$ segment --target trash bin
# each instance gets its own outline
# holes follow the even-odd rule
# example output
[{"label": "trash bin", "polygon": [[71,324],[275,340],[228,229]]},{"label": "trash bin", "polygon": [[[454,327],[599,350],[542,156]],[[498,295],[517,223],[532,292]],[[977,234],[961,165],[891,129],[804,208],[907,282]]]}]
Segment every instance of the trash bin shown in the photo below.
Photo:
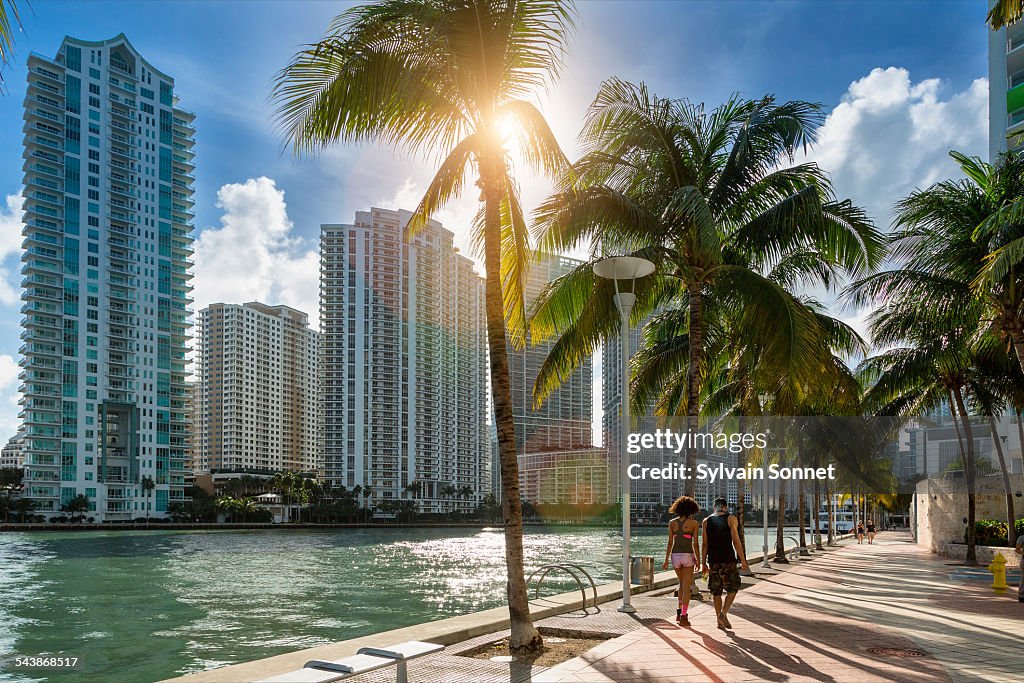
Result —
[{"label": "trash bin", "polygon": [[650,556],[631,556],[631,583],[643,586],[652,586],[654,578],[654,558]]}]

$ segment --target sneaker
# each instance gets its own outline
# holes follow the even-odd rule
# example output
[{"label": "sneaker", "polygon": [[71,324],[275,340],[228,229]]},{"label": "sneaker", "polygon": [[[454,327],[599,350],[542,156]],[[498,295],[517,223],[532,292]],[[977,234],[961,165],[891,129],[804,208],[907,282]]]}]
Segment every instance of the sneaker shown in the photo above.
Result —
[{"label": "sneaker", "polygon": [[728,629],[732,629],[731,623],[729,621],[726,615],[722,613],[721,617],[721,621],[726,625],[724,626]]},{"label": "sneaker", "polygon": [[728,627],[723,614],[719,614],[717,618],[717,625],[719,629],[726,630]]},{"label": "sneaker", "polygon": [[682,627],[689,627],[690,624],[688,620],[688,615],[680,615],[677,619],[677,624]]}]

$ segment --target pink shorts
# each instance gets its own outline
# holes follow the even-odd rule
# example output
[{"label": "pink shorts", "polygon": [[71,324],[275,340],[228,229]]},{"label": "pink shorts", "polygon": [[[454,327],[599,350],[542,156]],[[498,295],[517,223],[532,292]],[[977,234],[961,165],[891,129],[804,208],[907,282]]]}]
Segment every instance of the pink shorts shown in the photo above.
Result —
[{"label": "pink shorts", "polygon": [[694,553],[671,553],[671,562],[674,569],[677,569],[681,567],[692,567],[696,565],[696,558]]}]

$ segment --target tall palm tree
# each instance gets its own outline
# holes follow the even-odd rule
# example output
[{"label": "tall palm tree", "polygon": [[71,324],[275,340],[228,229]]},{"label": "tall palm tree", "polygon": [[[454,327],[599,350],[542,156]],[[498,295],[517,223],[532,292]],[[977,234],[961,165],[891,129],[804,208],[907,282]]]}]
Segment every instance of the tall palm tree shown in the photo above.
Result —
[{"label": "tall palm tree", "polygon": [[1024,10],[1024,2],[1021,0],[996,0],[988,14],[986,20],[991,30],[997,30],[1016,23],[1021,20]]},{"label": "tall palm tree", "polygon": [[[682,395],[683,414],[694,422],[699,412],[699,397],[711,360],[705,354],[714,309],[734,311],[752,340],[788,372],[810,382],[814,371],[805,360],[810,351],[821,346],[814,318],[790,292],[766,276],[773,263],[796,251],[809,251],[816,263],[839,267],[857,275],[876,264],[881,240],[860,209],[834,199],[827,177],[813,163],[794,164],[795,151],[812,143],[822,117],[818,106],[804,102],[777,103],[771,95],[757,100],[732,99],[709,113],[699,104],[659,97],[643,86],[614,79],[604,82],[588,112],[580,139],[585,154],[563,178],[559,190],[536,213],[541,249],[557,252],[572,250],[592,240],[591,260],[550,285],[531,316],[532,339],[559,336],[537,378],[533,395],[539,404],[603,342],[617,332],[621,319],[613,304],[614,284],[595,278],[592,264],[612,250],[646,258],[656,264],[655,274],[637,281],[632,323],[643,319],[666,303],[686,315],[686,383]],[[687,465],[695,468],[696,450],[688,449]],[[685,493],[693,494],[696,482],[688,480]]]},{"label": "tall palm tree", "polygon": [[[891,251],[895,266],[870,276],[851,291],[857,303],[903,301],[908,312],[917,311],[915,322],[930,336],[939,336],[948,329],[977,324],[990,328],[1014,347],[1018,362],[1024,368],[1024,268],[1019,267],[1024,255],[1024,158],[1018,155],[1002,155],[994,165],[954,151],[949,155],[958,162],[963,178],[936,183],[925,189],[916,191],[898,202]],[[921,301],[929,301],[927,306],[914,305]]]},{"label": "tall palm tree", "polygon": [[376,4],[356,7],[335,18],[325,39],[300,52],[279,75],[274,90],[284,134],[298,152],[317,150],[337,142],[378,140],[417,152],[435,152],[445,157],[406,228],[409,235],[421,231],[438,208],[461,193],[472,171],[482,204],[475,226],[477,243],[482,246],[486,276],[485,293],[492,401],[497,430],[506,523],[506,557],[511,628],[510,649],[513,654],[537,651],[542,640],[531,622],[523,568],[522,527],[507,342],[522,346],[525,326],[522,291],[528,236],[510,163],[506,131],[515,135],[524,162],[551,175],[562,171],[567,162],[543,116],[530,100],[561,67],[564,45],[573,24],[574,9],[570,0],[386,0]]}]

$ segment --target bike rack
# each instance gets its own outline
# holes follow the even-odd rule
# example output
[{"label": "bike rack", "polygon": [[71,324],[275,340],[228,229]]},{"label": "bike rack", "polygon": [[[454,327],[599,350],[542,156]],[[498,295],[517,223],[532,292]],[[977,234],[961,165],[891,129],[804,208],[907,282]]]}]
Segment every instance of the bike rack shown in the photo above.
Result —
[{"label": "bike rack", "polygon": [[541,586],[546,575],[553,570],[560,570],[566,572],[574,579],[581,591],[582,601],[582,610],[587,611],[585,587],[580,577],[576,574],[576,570],[580,571],[588,580],[592,588],[593,602],[594,607],[600,610],[597,606],[597,602],[596,585],[592,577],[586,569],[579,565],[574,563],[557,563],[543,565],[536,570],[528,577],[526,582],[528,586],[535,576],[540,573],[535,591],[534,599],[538,599]]}]

